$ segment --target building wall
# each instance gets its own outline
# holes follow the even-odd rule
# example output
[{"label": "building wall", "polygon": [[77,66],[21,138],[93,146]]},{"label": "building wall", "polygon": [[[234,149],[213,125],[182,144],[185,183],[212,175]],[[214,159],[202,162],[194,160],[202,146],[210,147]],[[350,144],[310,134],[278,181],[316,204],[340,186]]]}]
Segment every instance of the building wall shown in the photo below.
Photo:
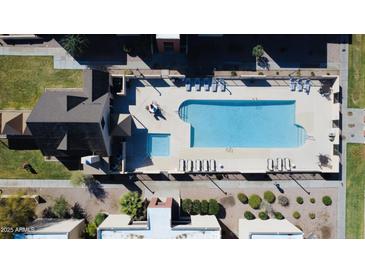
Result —
[{"label": "building wall", "polygon": [[172,43],[173,45],[173,52],[179,53],[180,51],[180,39],[158,39],[156,40],[157,44],[158,52],[162,53],[165,52],[165,43]]}]

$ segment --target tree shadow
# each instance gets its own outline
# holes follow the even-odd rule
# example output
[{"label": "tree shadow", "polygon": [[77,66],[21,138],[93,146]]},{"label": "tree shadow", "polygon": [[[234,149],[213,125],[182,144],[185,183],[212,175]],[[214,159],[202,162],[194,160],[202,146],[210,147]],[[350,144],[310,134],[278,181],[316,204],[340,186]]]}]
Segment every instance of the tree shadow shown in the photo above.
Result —
[{"label": "tree shadow", "polygon": [[104,202],[105,198],[107,198],[107,194],[104,189],[104,188],[100,182],[94,179],[87,181],[86,185],[89,192],[91,194],[96,198],[101,201]]},{"label": "tree shadow", "polygon": [[71,216],[73,217],[71,218],[80,219],[87,219],[87,215],[85,211],[77,201],[71,208],[72,212]]}]

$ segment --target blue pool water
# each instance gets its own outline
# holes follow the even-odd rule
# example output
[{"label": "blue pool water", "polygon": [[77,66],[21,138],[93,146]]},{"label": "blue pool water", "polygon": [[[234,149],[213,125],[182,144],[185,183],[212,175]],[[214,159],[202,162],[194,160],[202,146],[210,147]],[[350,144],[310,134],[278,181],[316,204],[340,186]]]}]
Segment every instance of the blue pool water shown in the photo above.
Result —
[{"label": "blue pool water", "polygon": [[306,134],[303,128],[295,124],[295,101],[251,100],[187,100],[180,105],[179,114],[182,120],[191,124],[191,147],[237,147],[268,148],[297,147],[303,145]]},{"label": "blue pool water", "polygon": [[147,155],[150,156],[169,156],[170,152],[170,134],[148,134],[147,137]]}]

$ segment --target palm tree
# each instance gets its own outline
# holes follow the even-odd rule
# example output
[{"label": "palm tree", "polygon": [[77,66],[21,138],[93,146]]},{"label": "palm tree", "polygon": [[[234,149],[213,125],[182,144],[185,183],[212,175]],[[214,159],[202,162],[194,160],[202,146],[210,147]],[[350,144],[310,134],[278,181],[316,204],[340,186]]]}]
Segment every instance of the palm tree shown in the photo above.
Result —
[{"label": "palm tree", "polygon": [[252,51],[252,55],[255,57],[257,58],[255,59],[259,59],[263,56],[264,52],[264,49],[262,45],[255,45],[257,46],[253,47]]},{"label": "palm tree", "polygon": [[63,39],[60,42],[61,44],[68,53],[73,56],[77,56],[81,54],[88,45],[88,41],[86,37],[82,35],[76,34],[73,34],[69,35],[65,35]]},{"label": "palm tree", "polygon": [[132,217],[136,217],[141,210],[143,206],[143,202],[139,193],[137,192],[128,192],[123,195],[120,199],[120,201],[121,211],[126,214],[131,216]]}]

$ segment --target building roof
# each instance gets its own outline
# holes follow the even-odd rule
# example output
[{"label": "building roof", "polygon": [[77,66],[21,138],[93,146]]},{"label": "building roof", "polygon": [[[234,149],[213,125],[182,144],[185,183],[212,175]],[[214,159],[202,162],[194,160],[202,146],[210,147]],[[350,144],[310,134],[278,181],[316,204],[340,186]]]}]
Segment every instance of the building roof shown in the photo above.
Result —
[{"label": "building roof", "polygon": [[303,239],[303,232],[287,220],[286,219],[280,220],[275,219],[261,220],[257,219],[253,220],[239,219],[239,238],[242,239]]},{"label": "building roof", "polygon": [[33,229],[31,231],[24,233],[27,234],[65,234],[70,232],[76,227],[80,224],[84,222],[84,220],[82,219],[55,219],[39,218],[41,219],[37,219],[33,222],[32,222],[30,226]]},{"label": "building roof", "polygon": [[156,39],[180,39],[180,34],[156,34]]}]

